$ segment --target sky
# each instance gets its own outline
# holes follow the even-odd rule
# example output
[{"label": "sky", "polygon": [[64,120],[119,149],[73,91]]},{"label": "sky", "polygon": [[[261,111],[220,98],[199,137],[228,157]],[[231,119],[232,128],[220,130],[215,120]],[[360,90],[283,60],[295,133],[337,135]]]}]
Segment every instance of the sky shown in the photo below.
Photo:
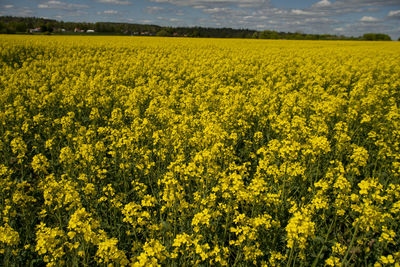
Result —
[{"label": "sky", "polygon": [[288,32],[298,32],[314,34],[333,34],[349,36],[359,36],[368,32],[386,33],[396,40],[400,37],[400,0],[281,0],[218,0],[214,1],[204,0],[0,0],[0,16],[29,16],[42,17],[65,21],[82,22],[120,22],[154,24],[162,26],[183,26],[224,27],[259,30],[272,30]]}]

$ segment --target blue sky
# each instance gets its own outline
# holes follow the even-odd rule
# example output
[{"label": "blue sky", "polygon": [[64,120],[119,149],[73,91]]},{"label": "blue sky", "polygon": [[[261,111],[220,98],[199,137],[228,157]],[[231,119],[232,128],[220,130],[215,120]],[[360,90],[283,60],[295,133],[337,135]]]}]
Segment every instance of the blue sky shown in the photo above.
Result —
[{"label": "blue sky", "polygon": [[245,28],[260,30],[270,30],[324,34],[336,34],[350,36],[358,36],[368,32],[379,32],[388,34],[395,40],[400,37],[400,0],[280,0],[219,0],[215,1],[203,0],[52,0],[0,0],[0,15],[25,16],[43,17],[66,21],[94,22],[99,21],[140,23],[149,23],[164,26],[195,26]]}]

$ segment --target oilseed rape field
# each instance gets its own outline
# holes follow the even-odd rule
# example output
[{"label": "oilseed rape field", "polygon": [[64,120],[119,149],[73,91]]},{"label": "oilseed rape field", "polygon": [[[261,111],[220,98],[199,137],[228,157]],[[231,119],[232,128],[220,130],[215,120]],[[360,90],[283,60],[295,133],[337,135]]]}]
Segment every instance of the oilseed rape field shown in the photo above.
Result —
[{"label": "oilseed rape field", "polygon": [[2,36],[0,42],[0,265],[9,266],[345,266],[400,266],[400,44],[396,42],[308,41],[168,38],[148,37],[21,36]]}]

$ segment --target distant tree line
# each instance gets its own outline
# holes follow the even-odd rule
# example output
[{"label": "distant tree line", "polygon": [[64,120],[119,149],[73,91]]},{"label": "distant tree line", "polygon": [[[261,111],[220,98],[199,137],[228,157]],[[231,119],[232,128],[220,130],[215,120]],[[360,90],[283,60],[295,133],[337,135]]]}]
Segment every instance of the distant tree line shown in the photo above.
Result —
[{"label": "distant tree line", "polygon": [[362,36],[358,37],[348,37],[341,35],[317,34],[292,33],[288,32],[280,32],[265,30],[267,31],[258,32],[254,33],[253,38],[266,39],[277,39],[310,40],[356,40],[379,41],[391,41],[391,37],[389,35],[380,33],[367,33]]},{"label": "distant tree line", "polygon": [[257,31],[253,30],[243,29],[221,28],[216,28],[194,27],[164,27],[159,31],[157,33],[158,36],[175,36],[198,37],[221,38],[252,38],[254,33]]},{"label": "distant tree line", "polygon": [[299,40],[361,40],[361,38],[359,37],[350,37],[334,35],[324,34],[308,34],[296,32],[295,33],[287,32],[280,32],[268,30],[264,30],[266,31],[256,32],[253,37],[254,38],[265,39],[278,39]]},{"label": "distant tree line", "polygon": [[95,31],[95,34],[114,35],[146,35],[169,36],[200,37],[229,38],[244,38],[267,39],[311,40],[360,40],[383,41],[391,41],[390,35],[379,33],[367,33],[360,37],[351,37],[323,34],[312,34],[270,31],[272,30],[259,31],[244,29],[220,28],[190,27],[162,27],[157,25],[125,23],[101,22],[92,23],[76,22],[66,22],[49,19],[30,17],[22,17],[2,16],[0,19],[0,33],[8,34],[37,32],[51,34],[71,34],[76,32],[80,34],[89,30]]},{"label": "distant tree line", "polygon": [[28,33],[32,29],[40,29],[40,32],[53,33],[63,33],[61,32],[70,33],[76,30],[84,32],[88,30],[93,30],[98,33],[121,34],[129,35],[137,32],[144,33],[142,32],[155,33],[160,31],[162,27],[156,25],[124,23],[100,22],[93,23],[77,22],[68,22],[32,17],[18,17],[4,16],[0,18],[0,33]]},{"label": "distant tree line", "polygon": [[391,41],[391,37],[389,35],[380,33],[367,33],[363,35],[363,39],[365,40],[372,41]]}]

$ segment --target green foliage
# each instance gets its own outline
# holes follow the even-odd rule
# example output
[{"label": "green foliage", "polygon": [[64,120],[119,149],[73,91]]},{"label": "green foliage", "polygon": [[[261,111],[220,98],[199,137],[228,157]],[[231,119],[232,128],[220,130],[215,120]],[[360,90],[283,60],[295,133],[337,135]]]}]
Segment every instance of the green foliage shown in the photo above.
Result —
[{"label": "green foliage", "polygon": [[263,31],[259,34],[259,38],[262,39],[280,39],[278,33],[274,31]]},{"label": "green foliage", "polygon": [[358,40],[362,38],[359,38],[341,36],[325,34],[319,35],[321,34],[307,34],[296,32],[297,33],[283,32],[278,32],[269,30],[265,30],[265,31],[258,32],[253,35],[253,38],[266,39],[279,39],[300,40]]},{"label": "green foliage", "polygon": [[389,35],[380,33],[367,33],[363,35],[363,39],[369,41],[391,41],[391,37]]},{"label": "green foliage", "polygon": [[16,23],[16,27],[15,25],[16,32],[26,32],[28,29],[28,27],[26,23],[22,22],[20,22]]},{"label": "green foliage", "polygon": [[194,37],[211,38],[242,38],[265,39],[311,40],[370,40],[366,38],[382,38],[386,40],[389,36],[382,34],[376,34],[372,37],[351,37],[323,34],[312,34],[284,32],[279,32],[270,30],[260,31],[245,29],[219,28],[191,27],[162,27],[157,25],[145,24],[118,23],[108,22],[85,23],[83,22],[68,22],[32,17],[16,17],[4,16],[0,18],[0,33],[22,33],[27,32],[31,29],[36,28],[41,28],[41,33],[68,34],[83,34],[80,32],[75,33],[74,30],[79,29],[84,33],[88,30],[94,30],[97,35],[127,35],[168,36]]},{"label": "green foliage", "polygon": [[159,31],[158,31],[156,35],[162,37],[164,37],[171,36],[171,35],[167,30],[163,29]]}]

